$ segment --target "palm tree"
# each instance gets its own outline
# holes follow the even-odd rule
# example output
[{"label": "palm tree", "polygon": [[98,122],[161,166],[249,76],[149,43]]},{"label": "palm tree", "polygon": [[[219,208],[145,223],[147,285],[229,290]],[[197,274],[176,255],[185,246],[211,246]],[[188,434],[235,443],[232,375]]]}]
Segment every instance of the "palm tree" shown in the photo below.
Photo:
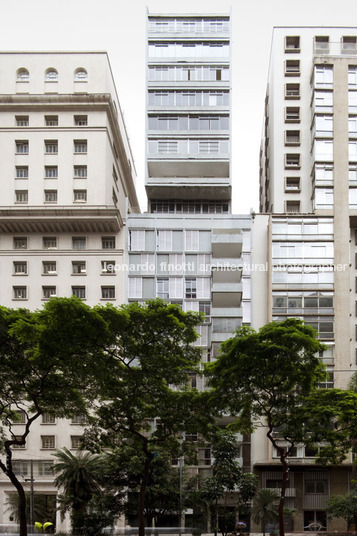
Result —
[{"label": "palm tree", "polygon": [[265,534],[266,522],[273,521],[278,518],[277,503],[280,498],[280,494],[273,489],[263,488],[258,490],[253,503],[252,513],[253,519],[256,523],[261,523],[262,531],[264,536]]},{"label": "palm tree", "polygon": [[54,473],[58,475],[55,480],[55,486],[62,488],[63,492],[59,497],[60,509],[63,515],[66,511],[71,510],[72,529],[74,534],[81,534],[83,531],[83,524],[86,511],[93,496],[96,492],[100,492],[100,487],[98,483],[98,478],[101,472],[102,464],[102,457],[98,455],[94,455],[88,452],[79,451],[74,455],[66,447],[62,450],[57,450],[55,455],[59,461],[54,466]]}]

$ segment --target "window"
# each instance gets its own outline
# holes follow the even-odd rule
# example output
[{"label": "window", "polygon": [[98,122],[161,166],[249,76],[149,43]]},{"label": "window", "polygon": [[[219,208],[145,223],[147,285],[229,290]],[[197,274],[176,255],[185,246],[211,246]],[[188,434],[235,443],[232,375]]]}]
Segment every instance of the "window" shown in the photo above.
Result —
[{"label": "window", "polygon": [[348,70],[348,85],[349,87],[353,87],[357,86],[357,65],[349,65]]},{"label": "window", "polygon": [[74,178],[87,178],[87,167],[86,165],[83,165],[79,166],[74,166]]},{"label": "window", "polygon": [[88,78],[88,75],[86,70],[81,68],[75,71],[74,80],[74,81],[79,82],[86,82]]},{"label": "window", "polygon": [[285,191],[288,192],[300,192],[300,177],[286,177],[285,182]]},{"label": "window", "polygon": [[80,202],[80,203],[88,201],[87,200],[87,190],[74,190],[73,193],[73,201],[76,202]]},{"label": "window", "polygon": [[102,245],[102,249],[115,249],[115,237],[102,237],[101,239]]},{"label": "window", "polygon": [[46,190],[44,191],[45,197],[45,202],[57,203],[57,190]]},{"label": "window", "polygon": [[24,424],[26,421],[26,414],[24,410],[12,410],[11,421],[12,424]]},{"label": "window", "polygon": [[298,107],[287,107],[285,110],[285,122],[300,122],[300,108]]},{"label": "window", "polygon": [[314,83],[316,88],[328,88],[333,89],[333,65],[323,65],[315,65],[314,78]]},{"label": "window", "polygon": [[158,278],[157,281],[157,288],[156,293],[157,297],[164,299],[168,299],[169,297],[169,279],[167,278]]},{"label": "window", "polygon": [[[308,494],[326,494],[327,492],[327,481],[325,480],[305,480],[305,493]],[[306,455],[306,450],[305,452],[305,457]],[[315,454],[316,456],[316,452],[315,450]]]},{"label": "window", "polygon": [[21,300],[22,299],[27,299],[27,287],[25,286],[14,286],[13,289],[13,298]]},{"label": "window", "polygon": [[45,140],[45,153],[48,154],[54,154],[58,153],[58,140]]},{"label": "window", "polygon": [[87,140],[74,140],[74,152],[77,153],[87,153]]},{"label": "window", "polygon": [[53,435],[48,435],[44,436],[41,436],[41,443],[42,449],[54,449],[55,447],[55,436]]},{"label": "window", "polygon": [[285,157],[285,167],[286,169],[291,168],[300,169],[300,154],[294,154],[296,153],[292,154],[286,154]]},{"label": "window", "polygon": [[26,190],[16,190],[15,193],[15,202],[18,203],[28,203],[28,191]]},{"label": "window", "polygon": [[84,237],[73,237],[72,240],[72,245],[73,249],[80,250],[86,249],[86,238]]},{"label": "window", "polygon": [[300,74],[300,61],[298,60],[287,60],[285,63],[285,76],[299,76]]},{"label": "window", "polygon": [[18,154],[28,154],[29,150],[29,141],[27,140],[17,140],[19,141],[15,141],[15,146],[17,155]]},{"label": "window", "polygon": [[55,424],[55,417],[52,415],[48,413],[43,413],[42,416],[42,424]]},{"label": "window", "polygon": [[14,237],[13,241],[13,245],[14,249],[27,249],[27,238],[25,237]]},{"label": "window", "polygon": [[300,212],[300,201],[286,201],[286,212],[291,213],[296,213]]},{"label": "window", "polygon": [[14,261],[13,264],[13,274],[16,275],[27,275],[27,262],[25,261]]},{"label": "window", "polygon": [[330,52],[329,51],[329,36],[315,36],[315,52],[318,53],[322,54]]},{"label": "window", "polygon": [[209,302],[199,302],[199,312],[204,313],[205,315],[204,323],[205,322],[210,322],[210,318],[211,306]]},{"label": "window", "polygon": [[57,238],[55,237],[50,236],[46,237],[43,237],[43,249],[57,249]]},{"label": "window", "polygon": [[58,126],[58,115],[45,115],[45,126]]},{"label": "window", "polygon": [[28,179],[29,174],[28,167],[29,166],[16,166],[16,175],[15,175],[17,179]]},{"label": "window", "polygon": [[186,233],[186,250],[189,251],[198,251],[199,249],[199,231],[197,230],[187,230]]},{"label": "window", "polygon": [[285,145],[287,146],[296,145],[300,145],[300,131],[298,130],[287,130],[285,133]]},{"label": "window", "polygon": [[21,127],[25,126],[29,126],[29,116],[27,115],[23,115],[25,116],[15,116],[16,124],[16,126],[21,126]]},{"label": "window", "polygon": [[74,125],[77,126],[87,126],[88,122],[88,116],[86,115],[75,115],[74,118]]},{"label": "window", "polygon": [[85,286],[72,286],[72,295],[73,295],[81,299],[85,299],[86,297],[86,291]]},{"label": "window", "polygon": [[84,261],[72,261],[72,274],[86,274],[86,262]]},{"label": "window", "polygon": [[29,72],[27,69],[23,68],[22,68],[17,71],[17,76],[16,78],[17,82],[28,82],[30,78]]},{"label": "window", "polygon": [[82,436],[71,436],[71,449],[77,449],[77,450],[81,448]]},{"label": "window", "polygon": [[45,178],[58,178],[58,167],[56,166],[45,166]]},{"label": "window", "polygon": [[288,99],[296,99],[300,98],[300,84],[295,84],[289,83],[291,84],[286,84],[285,89],[285,98]]},{"label": "window", "polygon": [[285,39],[285,52],[288,53],[295,53],[300,52],[300,37],[298,36],[286,36]]},{"label": "window", "polygon": [[50,68],[49,70],[48,68],[45,74],[45,81],[48,82],[57,82],[58,80],[58,72],[54,69]]},{"label": "window", "polygon": [[50,275],[55,275],[57,274],[57,270],[56,261],[43,261],[42,264],[43,270],[43,274]]},{"label": "window", "polygon": [[104,299],[115,299],[115,287],[113,286],[102,286],[101,289],[101,298]]},{"label": "window", "polygon": [[356,53],[357,49],[357,37],[355,36],[343,36],[342,39],[342,53]]},{"label": "window", "polygon": [[71,421],[72,424],[77,424],[82,425],[86,423],[87,421],[86,414],[84,413],[74,413],[73,417]]},{"label": "window", "polygon": [[116,264],[114,260],[104,260],[106,261],[101,261],[101,270],[102,274],[113,273],[115,273],[116,269]]},{"label": "window", "polygon": [[196,298],[197,296],[197,283],[196,278],[186,278],[185,281],[185,297],[188,299]]},{"label": "window", "polygon": [[56,287],[54,286],[42,286],[42,298],[45,299],[49,299],[56,296]]}]

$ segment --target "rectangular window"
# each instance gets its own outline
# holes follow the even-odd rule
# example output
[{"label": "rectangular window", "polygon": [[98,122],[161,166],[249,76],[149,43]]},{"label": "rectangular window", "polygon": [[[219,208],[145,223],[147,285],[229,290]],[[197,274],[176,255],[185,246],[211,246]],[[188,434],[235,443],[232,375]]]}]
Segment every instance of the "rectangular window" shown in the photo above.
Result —
[{"label": "rectangular window", "polygon": [[87,178],[87,166],[85,165],[76,166],[78,165],[74,166],[74,178]]},{"label": "rectangular window", "polygon": [[88,116],[86,115],[75,115],[74,118],[74,125],[77,126],[87,126],[88,124]]},{"label": "rectangular window", "polygon": [[45,202],[57,203],[57,190],[46,190],[44,191],[45,197]]},{"label": "rectangular window", "polygon": [[45,126],[58,126],[58,115],[45,115]]},{"label": "rectangular window", "polygon": [[285,52],[288,53],[296,53],[300,52],[300,36],[286,36],[285,39]]},{"label": "rectangular window", "polygon": [[353,53],[353,54],[357,52],[357,37],[355,36],[343,36],[342,39],[342,53],[350,54]]},{"label": "rectangular window", "polygon": [[287,107],[285,110],[285,122],[300,122],[300,108],[298,107]]},{"label": "rectangular window", "polygon": [[29,175],[29,171],[28,166],[16,166],[16,173],[15,177],[18,179],[28,179]]},{"label": "rectangular window", "polygon": [[115,237],[102,237],[101,239],[102,245],[102,249],[115,249],[115,245],[116,241],[115,242]]},{"label": "rectangular window", "polygon": [[45,166],[45,178],[58,178],[58,167],[56,166]]},{"label": "rectangular window", "polygon": [[41,436],[41,445],[42,449],[55,449],[55,436],[53,435],[47,435],[45,436]]},{"label": "rectangular window", "polygon": [[285,167],[286,169],[291,168],[300,169],[300,154],[294,154],[296,153],[292,154],[286,154],[285,157]]},{"label": "rectangular window", "polygon": [[299,76],[300,74],[300,61],[298,60],[287,60],[285,63],[285,76]]},{"label": "rectangular window", "polygon": [[114,260],[104,260],[106,261],[101,261],[101,272],[104,274],[111,273],[115,273],[116,269],[116,264]]},{"label": "rectangular window", "polygon": [[87,153],[87,140],[74,140],[74,152],[77,153]]},{"label": "rectangular window", "polygon": [[86,262],[84,261],[72,261],[72,274],[86,274]]},{"label": "rectangular window", "polygon": [[329,36],[315,36],[315,52],[318,53],[322,54],[330,52],[329,51],[330,46],[329,43]]},{"label": "rectangular window", "polygon": [[16,249],[27,249],[27,238],[25,237],[14,237],[13,242],[13,248]]},{"label": "rectangular window", "polygon": [[300,201],[286,201],[286,212],[291,213],[296,213],[300,212]]},{"label": "rectangular window", "polygon": [[300,131],[298,130],[289,130],[285,131],[285,145],[288,146],[295,146],[300,145]]},{"label": "rectangular window", "polygon": [[25,126],[29,126],[29,116],[27,115],[24,115],[20,116],[15,116],[16,124],[16,126],[21,126],[21,127]]},{"label": "rectangular window", "polygon": [[185,298],[190,299],[197,298],[197,282],[196,278],[186,278],[185,281]]},{"label": "rectangular window", "polygon": [[57,154],[58,152],[58,140],[45,140],[45,153],[48,154]]},{"label": "rectangular window", "polygon": [[45,299],[49,299],[56,296],[56,286],[42,286],[42,298]]},{"label": "rectangular window", "polygon": [[84,237],[73,237],[72,240],[72,245],[73,249],[78,250],[82,250],[86,249],[86,238]]},{"label": "rectangular window", "polygon": [[13,298],[16,299],[22,300],[23,299],[27,299],[27,287],[25,286],[14,286],[13,289]]},{"label": "rectangular window", "polygon": [[26,190],[16,190],[15,193],[15,202],[18,203],[28,203],[28,191]]},{"label": "rectangular window", "polygon": [[73,201],[76,202],[83,203],[87,201],[87,190],[74,190],[73,193]]},{"label": "rectangular window", "polygon": [[285,85],[285,98],[288,99],[296,99],[300,98],[300,84],[296,84],[290,83]]},{"label": "rectangular window", "polygon": [[82,438],[82,436],[71,436],[71,449],[77,449],[77,450],[81,448]]},{"label": "rectangular window", "polygon": [[187,230],[186,233],[186,250],[189,251],[198,251],[199,249],[199,231],[197,230]]},{"label": "rectangular window", "polygon": [[288,192],[296,192],[296,193],[300,192],[300,177],[286,177],[285,182],[285,191]]},{"label": "rectangular window", "polygon": [[204,323],[205,322],[210,322],[211,318],[210,317],[211,310],[211,306],[210,302],[199,302],[199,312],[204,313],[205,315]]},{"label": "rectangular window", "polygon": [[72,295],[73,295],[79,298],[84,299],[86,298],[86,291],[85,286],[72,286]]},{"label": "rectangular window", "polygon": [[167,278],[158,278],[157,281],[157,297],[164,299],[168,299],[169,297],[169,279]]},{"label": "rectangular window", "polygon": [[129,247],[130,251],[144,251],[145,249],[145,231],[143,230],[130,230],[129,233]]},{"label": "rectangular window", "polygon": [[13,274],[16,275],[27,275],[27,262],[25,261],[14,261],[13,264]]},{"label": "rectangular window", "polygon": [[12,449],[24,449],[26,448],[26,444],[25,440],[22,444],[22,436],[20,435],[15,435],[14,438],[16,440],[20,442],[20,443],[12,445]]},{"label": "rectangular window", "polygon": [[42,416],[42,424],[55,424],[55,417],[52,415],[48,413],[43,413]]},{"label": "rectangular window", "polygon": [[109,300],[115,299],[115,287],[113,286],[102,286],[101,289],[101,298],[104,299],[111,299]]},{"label": "rectangular window", "polygon": [[56,261],[43,261],[42,264],[43,270],[43,274],[50,275],[55,275],[57,274],[57,270]]},{"label": "rectangular window", "polygon": [[71,422],[73,424],[77,424],[81,425],[86,424],[87,420],[86,415],[85,413],[74,413]]},{"label": "rectangular window", "polygon": [[19,154],[28,154],[29,152],[29,141],[27,140],[17,140],[19,141],[15,141],[15,145],[16,153]]},{"label": "rectangular window", "polygon": [[43,249],[57,249],[57,238],[55,237],[50,236],[48,237],[43,237]]}]

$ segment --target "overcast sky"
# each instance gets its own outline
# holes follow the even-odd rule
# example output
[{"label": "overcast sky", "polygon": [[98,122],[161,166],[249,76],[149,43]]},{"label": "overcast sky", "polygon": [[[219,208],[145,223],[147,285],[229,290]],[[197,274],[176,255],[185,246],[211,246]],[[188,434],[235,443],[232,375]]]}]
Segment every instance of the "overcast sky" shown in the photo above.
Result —
[{"label": "overcast sky", "polygon": [[17,0],[0,0],[1,16],[0,49],[4,51],[11,50],[79,50],[99,50],[108,52],[134,155],[138,177],[137,184],[142,210],[146,210],[144,187],[145,171],[144,163],[145,147],[145,24],[147,7],[151,13],[228,13],[232,8],[233,120],[232,152],[233,212],[246,213],[252,208],[258,211],[258,163],[260,139],[263,118],[265,91],[273,26],[357,26],[357,4],[356,0],[263,0]]}]

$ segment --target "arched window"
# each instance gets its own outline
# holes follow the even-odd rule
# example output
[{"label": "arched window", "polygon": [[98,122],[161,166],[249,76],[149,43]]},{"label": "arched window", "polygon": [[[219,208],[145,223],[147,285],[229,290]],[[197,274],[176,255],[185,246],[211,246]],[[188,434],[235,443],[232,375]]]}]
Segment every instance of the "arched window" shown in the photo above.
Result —
[{"label": "arched window", "polygon": [[45,74],[45,81],[48,82],[58,81],[58,71],[52,68],[48,68]]},{"label": "arched window", "polygon": [[30,77],[28,69],[22,68],[17,71],[17,81],[21,82],[25,82],[29,81]]},{"label": "arched window", "polygon": [[88,74],[86,70],[82,68],[80,68],[75,71],[75,73],[74,80],[84,82],[82,81],[87,81],[88,77]]}]

